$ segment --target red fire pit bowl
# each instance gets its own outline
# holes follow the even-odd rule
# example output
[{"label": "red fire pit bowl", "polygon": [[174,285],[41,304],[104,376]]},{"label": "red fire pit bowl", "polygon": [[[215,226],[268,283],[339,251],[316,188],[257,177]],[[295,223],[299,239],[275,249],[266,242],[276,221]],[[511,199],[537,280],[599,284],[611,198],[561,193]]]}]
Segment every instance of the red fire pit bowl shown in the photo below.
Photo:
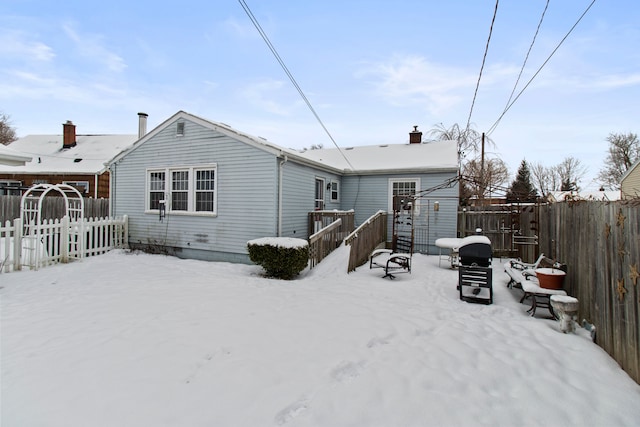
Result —
[{"label": "red fire pit bowl", "polygon": [[566,273],[560,269],[554,268],[539,268],[534,271],[537,277],[540,285],[540,287],[548,289],[562,289],[563,283]]}]

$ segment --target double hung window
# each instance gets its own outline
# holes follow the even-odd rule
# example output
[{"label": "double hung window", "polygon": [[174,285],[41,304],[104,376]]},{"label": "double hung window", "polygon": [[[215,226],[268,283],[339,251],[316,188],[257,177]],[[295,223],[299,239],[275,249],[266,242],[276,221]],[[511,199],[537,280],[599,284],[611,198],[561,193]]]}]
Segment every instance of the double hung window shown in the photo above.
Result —
[{"label": "double hung window", "polygon": [[[420,178],[405,178],[403,179],[389,179],[389,209],[388,207],[390,213],[394,210],[393,201],[394,196],[416,195],[420,190]],[[419,205],[418,200],[415,200],[414,205],[414,214],[419,214]]]},{"label": "double hung window", "polygon": [[217,165],[207,165],[205,166],[194,166],[151,169],[147,170],[147,196],[146,207],[147,211],[155,211],[159,210],[160,203],[164,203],[168,213],[179,213],[216,214],[217,190]]}]

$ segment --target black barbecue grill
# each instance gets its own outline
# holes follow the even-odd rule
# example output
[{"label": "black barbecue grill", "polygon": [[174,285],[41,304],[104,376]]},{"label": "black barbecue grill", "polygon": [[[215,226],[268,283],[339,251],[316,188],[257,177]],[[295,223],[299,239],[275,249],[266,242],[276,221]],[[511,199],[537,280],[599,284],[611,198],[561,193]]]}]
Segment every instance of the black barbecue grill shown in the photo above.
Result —
[{"label": "black barbecue grill", "polygon": [[492,304],[493,300],[492,279],[492,271],[491,267],[492,257],[492,252],[490,240],[485,236],[480,236],[476,235],[463,238],[458,250],[459,260],[459,283],[458,287],[461,300],[475,303]]}]

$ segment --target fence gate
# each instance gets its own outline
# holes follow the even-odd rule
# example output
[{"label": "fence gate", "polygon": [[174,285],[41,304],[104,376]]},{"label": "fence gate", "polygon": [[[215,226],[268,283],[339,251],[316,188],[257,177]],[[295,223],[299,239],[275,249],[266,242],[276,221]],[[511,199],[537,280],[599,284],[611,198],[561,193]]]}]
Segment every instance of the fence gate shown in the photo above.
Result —
[{"label": "fence gate", "polygon": [[82,258],[83,236],[82,230],[69,230],[69,242],[63,242],[47,233],[45,238],[45,230],[48,222],[42,222],[42,211],[43,201],[46,196],[53,196],[62,197],[64,201],[65,215],[69,222],[78,224],[84,217],[84,199],[78,190],[67,184],[38,184],[26,190],[21,200],[21,218],[23,229],[22,233],[23,237],[22,265],[37,269],[40,259],[46,255],[48,249],[56,248],[58,250],[63,247],[67,250],[70,258]]},{"label": "fence gate", "polygon": [[491,240],[493,252],[496,257],[520,257],[526,262],[533,262],[538,257],[539,205],[533,204],[507,204],[503,205],[469,206],[458,211],[458,236],[463,237],[473,234],[477,228],[481,228],[483,233]]}]

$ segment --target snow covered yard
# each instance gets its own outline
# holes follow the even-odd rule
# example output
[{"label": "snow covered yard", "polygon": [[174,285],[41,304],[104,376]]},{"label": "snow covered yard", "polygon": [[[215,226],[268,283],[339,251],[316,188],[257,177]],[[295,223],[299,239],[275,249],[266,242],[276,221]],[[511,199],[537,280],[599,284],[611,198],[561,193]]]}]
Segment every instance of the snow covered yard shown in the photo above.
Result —
[{"label": "snow covered yard", "polygon": [[362,267],[347,276],[345,248],[340,248],[314,269],[293,282],[260,278],[260,267],[184,260],[158,255],[134,254],[118,251],[74,263],[0,275],[1,317],[1,423],[2,427],[149,426],[525,426],[637,426],[640,419],[640,389],[581,328],[577,334],[561,334],[558,322],[543,318],[548,312],[540,308],[536,319],[526,315],[527,306],[518,303],[521,291],[506,289],[507,277],[496,262],[494,269],[494,304],[487,306],[460,302],[456,289],[457,271],[438,267],[438,256],[415,255],[412,274],[399,274],[397,280],[382,279],[383,270]]}]

